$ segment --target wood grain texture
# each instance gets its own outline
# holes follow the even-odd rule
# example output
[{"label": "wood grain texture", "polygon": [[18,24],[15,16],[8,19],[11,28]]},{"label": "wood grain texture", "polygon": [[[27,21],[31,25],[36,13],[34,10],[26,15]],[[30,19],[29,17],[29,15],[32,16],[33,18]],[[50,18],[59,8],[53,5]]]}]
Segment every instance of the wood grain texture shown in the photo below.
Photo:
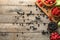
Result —
[{"label": "wood grain texture", "polygon": [[[36,9],[35,2],[37,0],[0,0],[0,40],[49,40],[49,35],[43,35],[41,34],[42,30],[48,31],[47,30],[47,26],[50,21],[48,20],[50,19],[46,19],[46,14],[45,17],[40,16],[41,12],[43,15],[43,11],[42,13],[41,10],[40,11],[37,7]],[[39,23],[34,22],[36,21],[36,18],[34,17],[38,17],[39,15],[41,18],[42,19],[37,22]],[[24,13],[26,14],[22,15],[17,14],[17,11],[21,12],[26,12]],[[31,13],[30,12],[31,10],[34,15],[27,16],[27,14]],[[32,30],[34,29],[30,27],[33,26],[35,26],[33,27],[38,29]],[[32,22],[33,24],[28,25],[28,23],[29,23]],[[46,25],[45,25],[42,23],[46,23]],[[39,28],[38,25],[38,24],[40,24]],[[36,10],[37,8],[37,12]],[[23,17],[24,15],[24,19]],[[24,21],[25,19],[25,23]],[[23,23],[23,27],[22,25]],[[30,5],[30,6],[29,7],[29,5]],[[31,7],[31,5],[32,5],[32,6]],[[23,11],[21,11],[21,10],[22,10]],[[41,22],[41,20],[42,20],[42,21]]]}]

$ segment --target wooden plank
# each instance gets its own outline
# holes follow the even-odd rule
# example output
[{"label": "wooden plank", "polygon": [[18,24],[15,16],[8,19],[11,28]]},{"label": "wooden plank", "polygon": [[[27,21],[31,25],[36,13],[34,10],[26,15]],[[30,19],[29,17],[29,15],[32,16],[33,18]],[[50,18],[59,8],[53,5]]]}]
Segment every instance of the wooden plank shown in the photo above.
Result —
[{"label": "wooden plank", "polygon": [[[47,30],[47,25],[49,23],[49,20],[45,18],[47,16],[43,17],[41,16],[41,19],[43,22],[39,22],[40,26],[38,27],[38,23],[37,24],[35,22],[33,22],[34,23],[29,25],[28,24],[25,24],[29,22],[34,21],[36,16],[37,17],[38,15],[36,15],[41,13],[40,10],[36,11],[37,8],[34,6],[35,4],[34,3],[36,0],[0,0],[0,32],[3,32],[3,33],[6,32],[9,35],[4,37],[0,37],[1,38],[1,40],[48,40],[48,36],[46,35],[46,36],[42,35],[41,32],[42,30],[45,30],[46,31]],[[19,15],[16,12],[9,12],[9,10],[15,10],[15,9],[18,9],[19,10],[19,9],[23,9],[23,12],[25,12],[25,15]],[[12,24],[13,22],[15,22],[15,21],[17,18],[15,18],[15,16],[19,17],[19,20],[16,22],[21,23],[22,22],[23,23],[23,26],[19,24]],[[33,11],[33,12],[35,15],[32,16],[32,15],[31,16],[28,16],[26,15],[28,13],[29,15],[30,11]],[[30,26],[32,26],[33,25],[35,28],[38,28],[36,30],[33,30],[33,28],[30,28]],[[31,5],[32,4],[33,6],[32,7],[25,6],[29,4]],[[45,26],[43,23],[47,23]],[[21,3],[22,1],[24,1],[24,3]],[[4,23],[4,22],[9,22],[9,23]],[[29,20],[26,20],[26,19],[29,19]],[[27,1],[28,3],[25,2]],[[30,3],[30,1],[32,2]],[[21,5],[23,5],[22,7]],[[24,16],[24,18],[22,18]],[[23,20],[25,20],[25,22]],[[12,22],[11,24],[10,22]],[[29,1],[29,2],[28,1]],[[34,1],[34,2],[33,1]],[[33,9],[33,10],[32,10]],[[39,15],[40,16],[40,15]],[[47,20],[47,21],[46,20]]]},{"label": "wooden plank", "polygon": [[49,40],[49,35],[43,35],[40,33],[6,33],[6,35],[5,35],[2,33],[3,36],[0,35],[0,40],[45,40],[43,39],[48,40]]},{"label": "wooden plank", "polygon": [[[30,11],[34,12],[32,13],[36,15],[42,12],[38,11],[36,11],[36,7],[32,5],[33,6],[29,7],[25,5],[23,6],[0,6],[0,15],[18,15],[17,12],[17,11],[23,13],[24,11],[25,15],[30,13]],[[33,9],[33,10],[32,11],[32,9]]]},{"label": "wooden plank", "polygon": [[[19,33],[18,32],[19,37],[17,39],[21,40],[19,39],[24,40],[49,40],[49,35],[47,36],[46,34],[45,36],[40,33],[23,33],[22,37]],[[21,37],[24,39],[19,38]]]},{"label": "wooden plank", "polygon": [[[32,1],[31,0],[0,0],[0,5],[28,5],[28,4],[31,4],[34,5],[34,3],[36,0],[32,0]],[[29,1],[30,3],[28,3]],[[28,3],[28,4],[27,3]]]},{"label": "wooden plank", "polygon": [[12,33],[0,33],[0,40],[16,40],[15,37],[16,39],[16,34]]},{"label": "wooden plank", "polygon": [[0,24],[0,32],[10,32],[14,33],[15,32],[19,33],[24,32],[31,33],[29,32],[34,33],[39,33],[43,30],[46,30],[47,32],[47,25],[45,26],[44,27],[42,23],[40,26],[39,28],[37,24],[34,24],[34,26],[33,24],[34,28],[38,28],[36,30],[32,30],[34,29],[29,27],[32,26],[32,25],[29,25],[24,24],[24,26],[22,26],[18,24]]}]

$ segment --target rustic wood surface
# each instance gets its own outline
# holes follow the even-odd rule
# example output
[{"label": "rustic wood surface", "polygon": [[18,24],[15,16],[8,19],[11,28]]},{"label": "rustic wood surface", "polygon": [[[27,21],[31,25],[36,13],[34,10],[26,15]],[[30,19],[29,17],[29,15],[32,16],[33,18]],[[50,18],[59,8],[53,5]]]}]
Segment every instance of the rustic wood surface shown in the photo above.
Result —
[{"label": "rustic wood surface", "polygon": [[[42,13],[43,14],[45,13],[41,12],[41,9],[40,11],[37,7],[36,9],[35,2],[37,0],[0,0],[0,40],[49,40],[49,34],[45,35],[42,35],[41,31],[42,33],[42,29],[43,30],[47,31],[47,26],[50,21],[48,21],[50,20],[45,18],[48,16],[45,15],[44,17],[39,15]],[[25,14],[24,15],[20,15],[16,13],[18,12],[22,12],[21,13],[25,12]],[[37,24],[36,21],[37,21],[35,17],[39,17],[38,16],[42,19],[41,20],[38,20]],[[30,12],[31,10],[34,15],[27,16],[27,14],[31,13]],[[33,26],[37,29],[34,30],[33,28],[30,27]],[[34,23],[29,25],[28,23],[31,23],[29,22]],[[46,23],[46,25],[42,24],[45,23]],[[39,23],[39,27],[38,25]],[[30,5],[30,6],[29,7],[29,5]],[[31,5],[32,5],[32,6],[31,7]],[[36,10],[37,10],[37,11],[36,12]]]}]

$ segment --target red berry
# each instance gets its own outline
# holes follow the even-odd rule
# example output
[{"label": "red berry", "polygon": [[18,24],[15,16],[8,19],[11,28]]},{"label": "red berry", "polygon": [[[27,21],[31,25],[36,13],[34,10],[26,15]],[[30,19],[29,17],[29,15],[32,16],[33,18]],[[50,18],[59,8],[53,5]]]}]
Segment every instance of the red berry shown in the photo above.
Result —
[{"label": "red berry", "polygon": [[47,4],[50,2],[46,1],[44,2]]},{"label": "red berry", "polygon": [[39,4],[42,8],[43,4],[43,3],[39,3]]},{"label": "red berry", "polygon": [[56,0],[53,0],[54,3]]},{"label": "red berry", "polygon": [[57,7],[56,7],[52,9],[52,14],[55,15],[55,14],[58,9]]},{"label": "red berry", "polygon": [[60,13],[60,11],[58,9],[56,12],[56,16],[58,16]]},{"label": "red berry", "polygon": [[53,4],[52,0],[50,3],[51,4]]},{"label": "red berry", "polygon": [[51,2],[51,0],[48,0],[48,2]]},{"label": "red berry", "polygon": [[37,0],[38,3],[42,2],[40,1],[42,0]]},{"label": "red berry", "polygon": [[51,40],[58,40],[58,38],[60,38],[58,33],[57,32],[53,32],[53,36],[51,32],[50,39]]},{"label": "red berry", "polygon": [[59,40],[60,40],[60,35],[56,38]]}]

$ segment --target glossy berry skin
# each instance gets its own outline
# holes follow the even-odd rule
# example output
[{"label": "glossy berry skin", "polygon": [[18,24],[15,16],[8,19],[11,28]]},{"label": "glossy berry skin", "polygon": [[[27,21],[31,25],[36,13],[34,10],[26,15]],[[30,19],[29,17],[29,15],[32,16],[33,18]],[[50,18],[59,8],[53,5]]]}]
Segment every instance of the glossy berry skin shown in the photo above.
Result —
[{"label": "glossy berry skin", "polygon": [[42,0],[37,0],[38,3],[41,8],[43,5],[44,4],[40,1]]},{"label": "glossy berry skin", "polygon": [[58,16],[60,15],[60,8],[56,7],[54,7],[51,12],[53,14],[51,15]]},{"label": "glossy berry skin", "polygon": [[50,39],[51,40],[60,40],[60,36],[57,32],[53,32],[52,34],[51,32]]},{"label": "glossy berry skin", "polygon": [[51,2],[53,0],[48,0],[46,1]]},{"label": "glossy berry skin", "polygon": [[51,4],[53,4],[52,0],[50,3]]},{"label": "glossy berry skin", "polygon": [[44,2],[47,4],[50,2],[46,1]]},{"label": "glossy berry skin", "polygon": [[51,22],[48,24],[48,28],[47,28],[50,33],[51,33],[57,30],[58,28],[56,23],[55,22]]},{"label": "glossy berry skin", "polygon": [[45,0],[46,5],[47,4],[51,4],[50,5],[54,3],[55,3],[56,0]]},{"label": "glossy berry skin", "polygon": [[43,5],[43,3],[39,3],[40,7],[44,6]]},{"label": "glossy berry skin", "polygon": [[55,13],[58,9],[59,8],[55,7],[53,8],[51,13],[53,14],[51,15],[55,15]]}]

